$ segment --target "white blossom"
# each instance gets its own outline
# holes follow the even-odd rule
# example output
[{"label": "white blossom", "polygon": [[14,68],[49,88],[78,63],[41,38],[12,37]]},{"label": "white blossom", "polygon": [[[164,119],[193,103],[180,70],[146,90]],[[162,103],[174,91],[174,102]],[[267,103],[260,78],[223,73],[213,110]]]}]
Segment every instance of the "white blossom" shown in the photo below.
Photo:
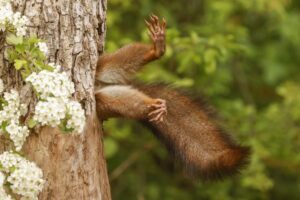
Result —
[{"label": "white blossom", "polygon": [[1,187],[0,190],[0,199],[3,200],[14,200],[11,196],[7,194],[3,187]]},{"label": "white blossom", "polygon": [[[10,184],[10,188],[12,192],[16,194],[21,195],[21,199],[33,200],[37,199],[38,194],[40,193],[43,187],[45,181],[42,178],[43,174],[40,168],[34,163],[29,161],[22,157],[17,154],[10,152],[5,152],[0,155],[0,163],[3,167],[3,171],[8,174],[7,178],[7,182]],[[5,199],[5,191],[0,189],[0,200]],[[8,195],[7,200],[11,197]]]},{"label": "white blossom", "polygon": [[46,43],[44,42],[38,42],[38,46],[41,52],[42,51],[47,57],[48,53],[48,48]]},{"label": "white blossom", "polygon": [[7,194],[4,188],[4,185],[6,177],[3,172],[0,171],[0,199],[3,200],[12,200],[11,196]]},{"label": "white blossom", "polygon": [[9,173],[11,168],[12,169],[15,166],[20,165],[18,164],[22,161],[22,157],[21,157],[16,154],[11,153],[13,152],[5,152],[0,155],[0,164],[1,164],[3,169],[0,169],[6,173]]},{"label": "white blossom", "polygon": [[47,101],[39,101],[37,104],[35,108],[35,113],[33,119],[43,125],[49,125],[53,127],[54,127],[58,126],[61,122],[61,120],[65,118],[66,114],[66,108],[65,104],[61,99],[53,97],[49,97],[45,100]]},{"label": "white blossom", "polygon": [[71,101],[67,103],[68,116],[70,116],[70,119],[68,119],[66,127],[69,129],[74,129],[74,132],[79,133],[80,133],[83,131],[85,124],[85,116],[83,108],[82,108],[80,103],[76,101]]},{"label": "white blossom", "polygon": [[0,171],[0,187],[2,187],[4,183],[5,179],[5,175]]},{"label": "white blossom", "polygon": [[16,30],[16,35],[18,36],[22,36],[26,35],[26,31],[27,29],[26,25],[27,25],[29,20],[28,19],[26,16],[21,16],[21,13],[20,12],[16,12],[16,14],[15,12],[12,18],[12,21],[11,22],[14,27]]},{"label": "white blossom", "polygon": [[35,113],[33,117],[34,120],[38,122],[42,125],[48,125],[52,127],[56,127],[61,124],[62,120],[67,120],[66,123],[66,128],[69,129],[73,130],[74,133],[80,133],[82,132],[85,125],[85,116],[83,108],[82,108],[80,103],[66,99],[54,97],[49,97],[44,101],[39,101],[36,106],[35,109]]},{"label": "white blossom", "polygon": [[27,136],[29,135],[29,131],[27,127],[28,126],[21,126],[17,123],[13,121],[6,127],[7,134],[8,133],[10,138],[13,142],[15,146],[17,151],[20,151],[23,145],[26,140]]},{"label": "white blossom", "polygon": [[5,31],[7,26],[10,25],[11,25],[15,28],[17,36],[24,36],[26,33],[26,29],[27,29],[26,25],[28,24],[28,20],[26,16],[21,16],[21,13],[19,12],[14,13],[12,9],[12,7],[9,0],[1,0],[0,3],[0,29],[1,31]]},{"label": "white blossom", "polygon": [[11,184],[10,187],[13,192],[13,193],[32,199],[36,198],[39,193],[42,189],[43,187],[44,181],[42,178],[43,174],[40,168],[37,167],[35,163],[30,162],[24,159],[17,167],[16,165],[16,170],[13,171],[7,179],[7,181]]},{"label": "white blossom", "polygon": [[68,100],[75,91],[74,87],[74,83],[70,80],[65,72],[59,73],[60,67],[61,66],[50,63],[49,66],[53,66],[54,70],[53,72],[44,70],[38,73],[33,73],[26,78],[26,81],[31,83],[38,95],[40,99],[36,106],[35,111],[34,120],[38,122],[42,125],[48,125],[54,127],[62,124],[62,120],[67,120],[65,125],[67,129],[74,130],[74,132],[80,133],[83,131],[85,119],[84,111],[79,103],[74,101]]},{"label": "white blossom", "polygon": [[7,23],[11,22],[13,18],[13,13],[11,5],[9,1],[2,1],[4,0],[0,1],[0,30],[5,32],[6,28]]},{"label": "white blossom", "polygon": [[0,0],[0,6],[7,4],[8,4],[13,0]]},{"label": "white blossom", "polygon": [[17,91],[12,89],[10,92],[5,92],[4,95],[4,99],[6,102],[6,104],[2,104],[3,108],[0,112],[0,124],[4,122],[5,121],[18,121],[21,114],[20,111],[20,100],[19,95]]},{"label": "white blossom", "polygon": [[27,107],[23,104],[20,104],[20,100],[18,92],[16,90],[12,90],[9,92],[5,92],[4,95],[4,103],[2,103],[2,110],[0,110],[0,125],[4,122],[7,124],[6,131],[10,138],[13,142],[15,146],[17,151],[21,150],[22,147],[28,135],[29,135],[29,131],[27,127],[19,125],[19,119],[21,115],[25,115],[27,111]]},{"label": "white blossom", "polygon": [[53,67],[54,70],[52,71],[56,72],[60,72],[61,68],[61,66],[57,64],[53,63],[49,63],[48,66],[49,64],[52,68]]},{"label": "white blossom", "polygon": [[36,74],[35,72],[26,78],[26,81],[31,83],[33,86],[35,90],[40,96],[43,100],[44,99],[50,96],[59,97],[64,97],[62,98],[70,97],[75,91],[74,87],[74,83],[70,80],[65,72],[60,73],[58,72],[52,72],[45,70],[42,71]]}]

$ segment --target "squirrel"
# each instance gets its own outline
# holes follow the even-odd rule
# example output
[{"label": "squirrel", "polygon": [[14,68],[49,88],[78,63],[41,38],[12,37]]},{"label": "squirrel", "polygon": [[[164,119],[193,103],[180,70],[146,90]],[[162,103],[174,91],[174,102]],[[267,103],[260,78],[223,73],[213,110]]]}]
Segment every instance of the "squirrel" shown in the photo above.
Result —
[{"label": "squirrel", "polygon": [[153,41],[151,45],[136,43],[127,45],[113,53],[101,55],[98,61],[95,78],[95,94],[97,114],[100,120],[105,120],[111,117],[124,117],[139,120],[141,121],[153,130],[155,135],[162,141],[173,156],[181,163],[188,174],[194,175],[198,175],[205,180],[218,179],[238,172],[240,168],[248,162],[251,148],[238,145],[218,124],[208,111],[203,103],[194,101],[186,95],[169,86],[161,84],[151,85],[140,85],[132,83],[132,76],[146,64],[150,62],[158,59],[164,55],[166,48],[165,38],[166,24],[165,19],[160,20],[157,16],[151,15],[149,21],[145,20],[150,38]]}]

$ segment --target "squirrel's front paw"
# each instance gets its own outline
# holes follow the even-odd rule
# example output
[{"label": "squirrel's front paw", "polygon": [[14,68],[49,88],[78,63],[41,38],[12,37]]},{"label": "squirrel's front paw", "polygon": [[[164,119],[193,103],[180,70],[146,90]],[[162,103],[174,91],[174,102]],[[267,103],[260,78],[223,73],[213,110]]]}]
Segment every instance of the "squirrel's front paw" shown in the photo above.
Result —
[{"label": "squirrel's front paw", "polygon": [[165,51],[165,40],[166,22],[164,18],[163,18],[161,23],[160,24],[159,19],[157,16],[153,15],[151,15],[150,17],[150,21],[149,23],[146,19],[145,21],[149,31],[149,35],[152,40],[154,44],[155,54],[158,58],[159,57],[163,55]]},{"label": "squirrel's front paw", "polygon": [[149,121],[153,121],[162,122],[164,120],[164,116],[167,114],[167,110],[166,101],[162,99],[156,99],[154,100],[155,102],[149,106],[154,109],[148,114],[148,115],[150,119]]}]

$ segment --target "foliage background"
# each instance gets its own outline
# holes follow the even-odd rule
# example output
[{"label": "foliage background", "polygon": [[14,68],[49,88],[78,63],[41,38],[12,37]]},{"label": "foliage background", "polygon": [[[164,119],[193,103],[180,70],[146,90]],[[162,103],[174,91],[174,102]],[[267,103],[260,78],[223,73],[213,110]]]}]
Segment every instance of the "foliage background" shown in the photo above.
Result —
[{"label": "foliage background", "polygon": [[167,52],[164,58],[147,66],[138,77],[146,82],[164,81],[184,88],[196,94],[204,94],[210,103],[216,108],[225,127],[240,141],[251,146],[253,151],[250,165],[238,176],[214,183],[204,183],[198,180],[189,180],[172,161],[165,149],[150,132],[135,122],[126,120],[109,120],[106,124],[105,150],[108,161],[113,199],[118,200],[193,200],[198,199],[233,200],[299,199],[300,195],[300,69],[300,1],[296,0],[206,0],[166,1],[150,0],[137,1],[109,0],[107,21],[108,25],[106,51],[111,52],[124,45],[134,41],[149,42],[143,19],[153,12],[166,18],[168,23],[167,40]]}]

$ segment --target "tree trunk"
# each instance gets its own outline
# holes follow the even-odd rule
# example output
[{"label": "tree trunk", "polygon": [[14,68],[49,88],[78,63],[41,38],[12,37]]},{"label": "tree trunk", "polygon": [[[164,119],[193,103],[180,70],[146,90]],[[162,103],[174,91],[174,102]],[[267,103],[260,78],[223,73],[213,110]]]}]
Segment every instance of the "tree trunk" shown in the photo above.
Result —
[{"label": "tree trunk", "polygon": [[[30,25],[29,30],[30,34],[35,34],[46,41],[50,50],[49,61],[60,64],[63,68],[70,76],[75,84],[76,90],[75,99],[79,100],[84,106],[87,118],[85,131],[79,136],[74,136],[63,134],[58,130],[47,127],[43,128],[36,133],[32,133],[28,139],[23,149],[28,159],[34,161],[43,170],[46,183],[42,192],[39,197],[40,200],[111,200],[110,191],[105,160],[103,156],[102,135],[102,125],[98,122],[95,109],[94,88],[94,77],[96,64],[99,53],[102,53],[106,28],[105,26],[106,8],[106,0],[17,0],[13,2],[15,9],[27,16],[30,20]],[[22,97],[32,108],[35,100],[29,87],[24,85],[20,77],[11,66],[9,69],[8,63],[3,59],[3,49],[0,49],[0,75],[8,87],[18,88],[21,93]],[[1,150],[5,149],[5,145],[1,144]]]}]

